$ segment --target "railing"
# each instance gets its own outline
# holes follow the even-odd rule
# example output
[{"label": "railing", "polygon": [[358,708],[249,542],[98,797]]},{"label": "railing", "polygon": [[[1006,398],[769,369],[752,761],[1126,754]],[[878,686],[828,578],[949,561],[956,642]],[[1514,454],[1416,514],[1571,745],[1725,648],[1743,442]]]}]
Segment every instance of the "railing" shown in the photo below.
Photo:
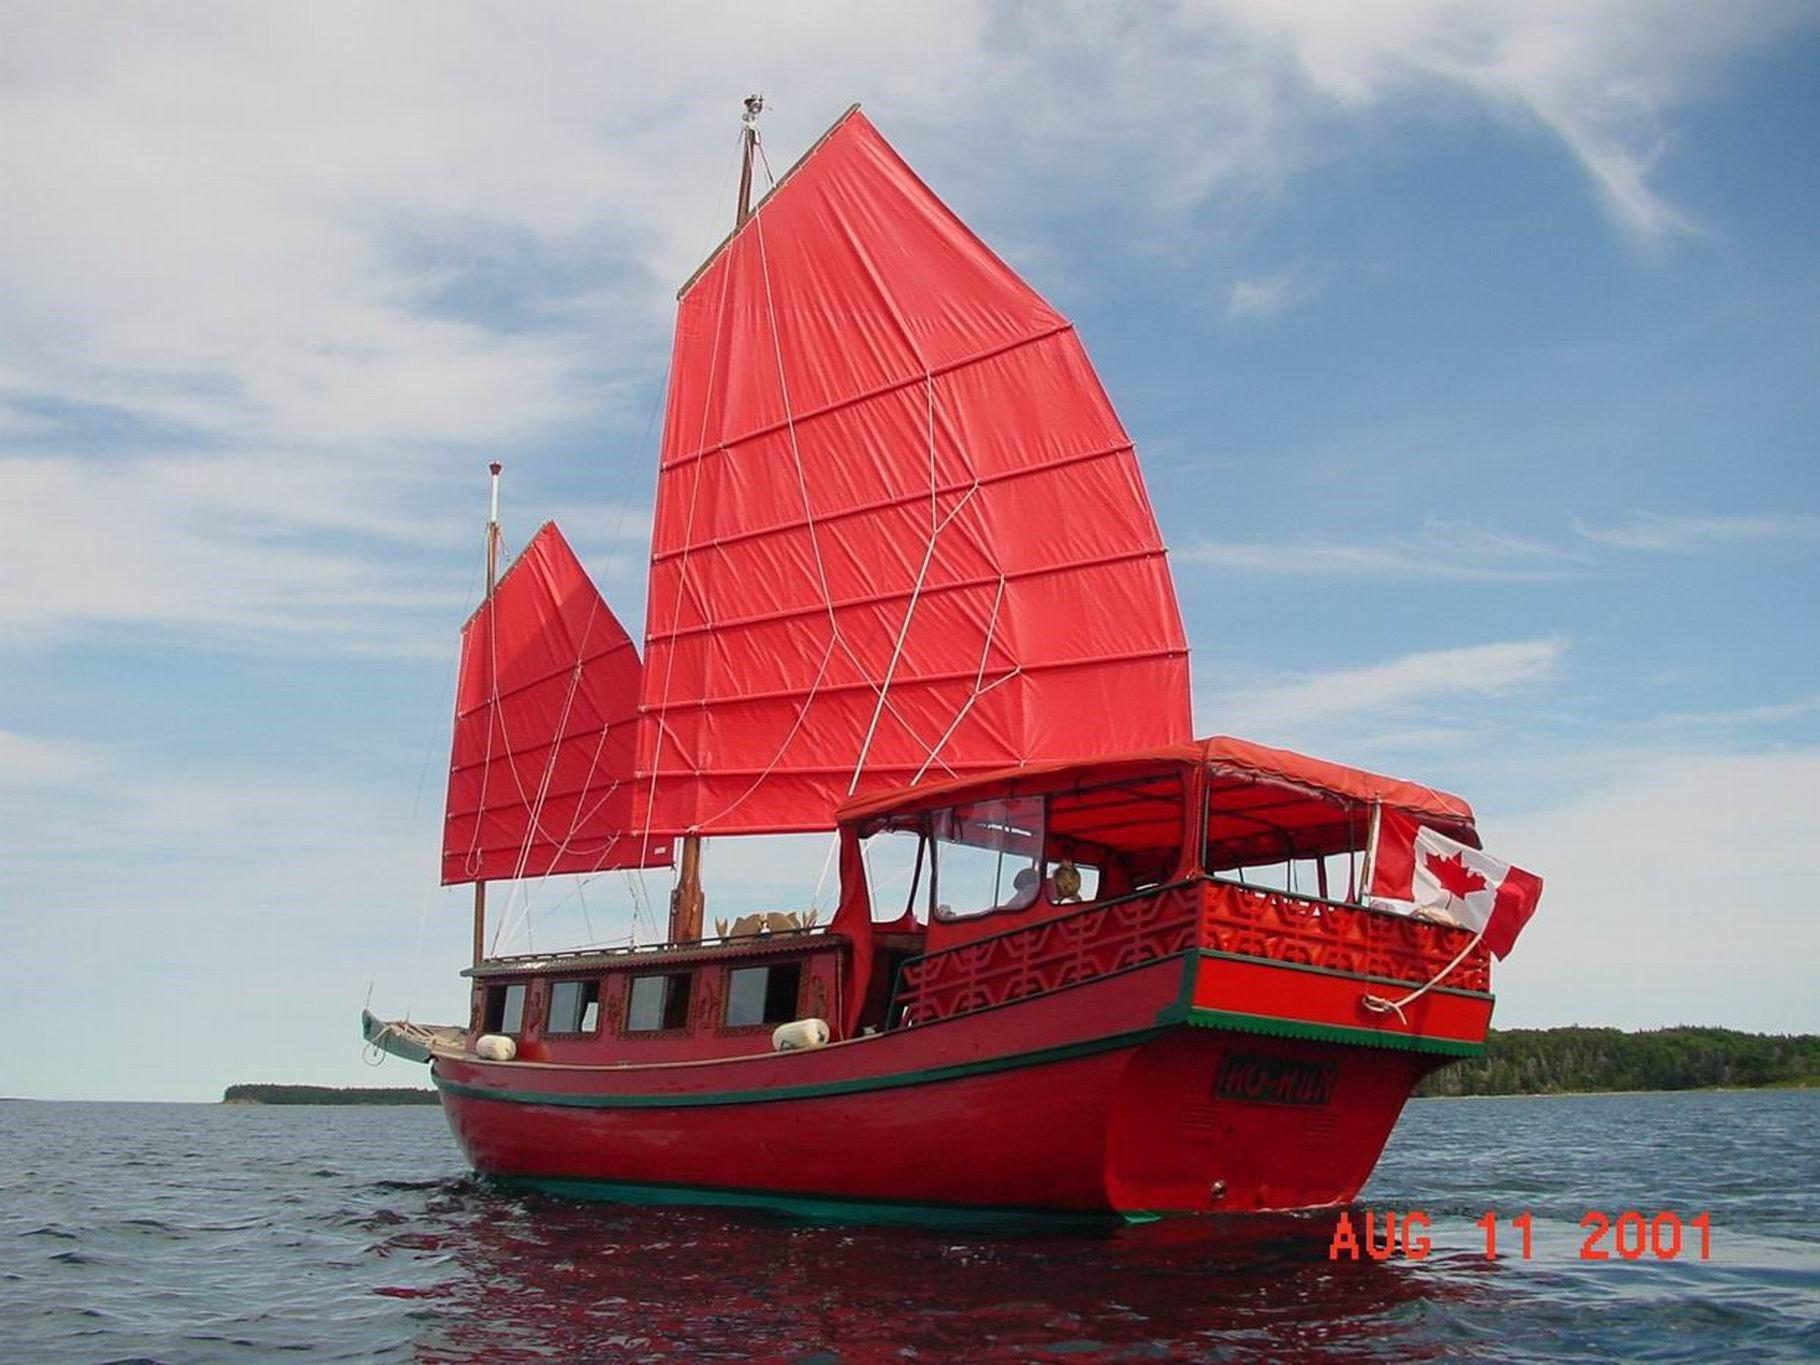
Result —
[{"label": "railing", "polygon": [[892,1023],[923,1024],[1026,998],[1177,954],[1195,946],[1200,903],[1194,883],[1185,883],[1085,908],[1072,914],[910,960],[899,969]]},{"label": "railing", "polygon": [[[1312,967],[1421,984],[1429,980],[1460,952],[1470,937],[1467,930],[1355,906],[1210,879],[1204,886],[1200,946],[1206,949]],[[1489,991],[1489,954],[1482,944],[1450,973],[1443,985],[1463,989]]]},{"label": "railing", "polygon": [[[1441,970],[1468,942],[1468,931],[1351,905],[1208,879],[1143,893],[906,961],[898,971],[891,1024],[924,1024],[1039,995],[1196,948],[1300,966],[1421,984]],[[1446,987],[1489,991],[1489,957],[1482,945],[1448,974]]]}]

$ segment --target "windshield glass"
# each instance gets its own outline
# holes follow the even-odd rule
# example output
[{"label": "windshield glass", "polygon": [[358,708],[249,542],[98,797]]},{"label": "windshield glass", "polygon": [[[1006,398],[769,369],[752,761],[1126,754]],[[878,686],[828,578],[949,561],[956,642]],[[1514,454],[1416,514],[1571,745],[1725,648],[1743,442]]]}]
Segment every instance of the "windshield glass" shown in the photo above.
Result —
[{"label": "windshield glass", "polygon": [[860,847],[865,873],[871,919],[877,924],[897,921],[908,907],[918,922],[926,923],[928,911],[927,887],[930,883],[929,857],[924,846],[924,836],[918,828],[881,830],[861,840]]},{"label": "windshield glass", "polygon": [[1044,802],[1040,796],[986,801],[933,813],[932,822],[935,850],[936,918],[963,918],[995,911],[1021,909],[1037,901],[1042,883],[1043,820]]}]

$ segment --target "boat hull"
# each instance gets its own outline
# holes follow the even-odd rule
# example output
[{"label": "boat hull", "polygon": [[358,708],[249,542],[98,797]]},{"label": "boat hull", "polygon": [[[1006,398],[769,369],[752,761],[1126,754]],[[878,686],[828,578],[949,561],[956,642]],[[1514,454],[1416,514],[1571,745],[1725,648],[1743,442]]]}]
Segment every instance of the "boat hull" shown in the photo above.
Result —
[{"label": "boat hull", "polygon": [[1446,1058],[1441,1051],[1269,1034],[1197,1005],[1204,962],[1191,952],[977,1014],[811,1050],[677,1065],[588,1067],[485,1062],[438,1054],[432,1068],[453,1131],[475,1169],[486,1175],[566,1195],[652,1203],[741,1204],[815,1215],[885,1219],[1043,1214],[1134,1218],[1328,1207],[1351,1199],[1366,1180],[1414,1084]]}]

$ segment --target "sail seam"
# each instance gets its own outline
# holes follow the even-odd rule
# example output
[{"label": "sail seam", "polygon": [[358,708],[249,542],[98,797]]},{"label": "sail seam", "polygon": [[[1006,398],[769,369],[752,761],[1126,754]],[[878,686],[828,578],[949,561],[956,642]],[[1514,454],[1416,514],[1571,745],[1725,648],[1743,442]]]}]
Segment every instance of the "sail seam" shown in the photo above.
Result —
[{"label": "sail seam", "polygon": [[[940,377],[982,364],[1015,350],[1034,345],[1075,329],[1071,321],[1064,319],[1042,330],[1025,335],[959,359],[927,368],[927,376]],[[665,473],[786,429],[791,423],[790,419],[780,419],[731,438],[724,438],[710,446],[705,441],[705,428],[696,448],[660,464],[660,472]],[[806,425],[832,414],[911,387],[924,379],[924,373],[916,373],[794,415],[794,425]]]},{"label": "sail seam", "polygon": [[[667,728],[664,722],[672,686],[675,654],[676,623],[687,584],[687,553],[685,549],[669,618],[672,625],[671,648],[666,658],[663,690],[652,732],[652,754],[651,781],[648,789],[640,861],[648,854],[651,832],[650,822],[655,809],[658,775],[662,767],[662,748]],[[713,344],[710,353],[707,381],[703,388],[702,413],[697,442],[698,446],[705,441],[712,404],[713,385],[717,369],[732,271],[724,271],[716,309]],[[692,540],[701,483],[701,471],[697,468],[692,482],[684,532],[686,543]],[[652,650],[656,641],[648,619],[645,663],[648,677]],[[660,457],[657,499],[661,502],[665,479]],[[660,509],[654,506],[653,539],[661,522]],[[655,595],[655,579],[650,586]]]},{"label": "sail seam", "polygon": [[[934,380],[926,359],[890,290],[856,234],[847,232],[848,245],[912,356],[923,370],[924,428],[930,499],[930,526],[921,563],[878,690],[877,699],[855,761],[847,795],[856,791],[888,700],[891,686],[942,531],[978,493],[978,477],[944,521],[938,516],[937,463],[934,435]],[[834,857],[831,847],[811,903],[817,905]]]},{"label": "sail seam", "polygon": [[[1186,657],[1188,649],[1171,647],[1134,652],[1122,652],[1046,661],[1024,662],[1007,666],[987,685],[981,677],[965,671],[914,675],[901,681],[899,687],[931,687],[976,678],[987,691],[1020,674],[1045,673],[1125,663],[1141,663]],[[679,701],[672,706],[677,710],[699,710],[709,707],[765,703],[791,699],[805,695],[805,689],[775,689],[763,692],[718,694]],[[865,678],[849,682],[825,684],[816,690],[824,695],[874,689],[877,684]],[[1012,766],[1001,761],[997,766]]]},{"label": "sail seam", "polygon": [[[565,665],[519,683],[509,688],[496,689],[489,700],[457,714],[464,719],[473,715],[491,703],[494,698],[501,700],[509,699],[563,676],[572,669],[572,665]],[[582,662],[587,665],[595,664],[631,645],[628,639],[620,644],[615,644],[585,658]]]},{"label": "sail seam", "polygon": [[[1053,472],[1077,465],[1133,453],[1134,444],[1127,438],[1120,443],[973,477],[970,481],[953,481],[935,488],[932,494],[922,489],[825,513],[821,519],[823,524],[889,511],[928,499],[934,500],[954,494],[970,494],[979,488]],[[652,565],[662,564],[686,553],[708,551],[784,534],[800,528],[800,522],[785,522],[704,540],[676,549],[652,552]]]},{"label": "sail seam", "polygon": [[[938,755],[982,696],[1023,673],[1021,664],[987,686],[982,686],[986,672],[997,624],[1007,585],[1007,578],[1001,569],[992,610],[984,636],[980,658],[970,695],[946,730],[929,750],[927,756],[911,781],[912,786],[921,781],[931,763],[938,760]],[[944,761],[943,766],[952,775],[954,770]]]},{"label": "sail seam", "polygon": [[[552,744],[538,788],[535,804],[530,808],[523,843],[513,871],[514,895],[508,898],[507,912],[496,927],[493,944],[495,951],[509,924],[514,930],[521,919],[529,929],[529,891],[522,886],[532,848],[541,834],[544,844],[559,844],[558,839],[543,829],[542,815],[561,750],[559,744]],[[569,684],[556,728],[558,734],[566,729],[583,673],[588,640],[602,604],[597,593],[575,645],[575,660],[571,667]],[[509,765],[522,800],[524,793],[516,763]],[[501,713],[501,730],[509,747],[511,742]]]},{"label": "sail seam", "polygon": [[[746,790],[702,824],[715,824],[743,804],[763,783],[800,732],[836,648],[843,644],[816,532],[813,510],[795,431],[772,292],[762,219],[753,219],[778,382],[788,426],[790,446],[811,549],[831,635],[821,663],[794,720],[775,751],[769,765],[755,777]],[[698,466],[696,473],[697,486],[701,478]]]},{"label": "sail seam", "polygon": [[[1037,580],[1121,564],[1166,557],[1162,549],[1143,549],[1078,561],[1011,571],[988,577],[978,576],[930,586],[924,591],[931,596],[994,586],[1001,578],[1010,583]],[[819,604],[808,606],[796,606],[757,616],[712,621],[672,631],[672,640],[772,624],[782,621],[814,615],[824,608]],[[900,589],[865,597],[843,599],[834,605],[837,611],[846,611],[885,604],[909,596],[910,589]]]}]

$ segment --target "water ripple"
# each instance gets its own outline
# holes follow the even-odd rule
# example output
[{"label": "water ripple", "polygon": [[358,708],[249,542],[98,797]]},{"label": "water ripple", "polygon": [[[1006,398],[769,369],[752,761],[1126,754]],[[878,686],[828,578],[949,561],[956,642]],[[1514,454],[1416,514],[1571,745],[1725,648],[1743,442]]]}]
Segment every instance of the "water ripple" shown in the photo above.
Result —
[{"label": "water ripple", "polygon": [[[1001,1237],[817,1225],[698,1210],[634,1211],[503,1193],[466,1174],[436,1110],[11,1104],[1,1108],[0,1245],[16,1249],[0,1276],[0,1336],[17,1360],[215,1361],[304,1353],[325,1360],[485,1361],[662,1358],[677,1354],[813,1362],[931,1359],[1083,1361],[1216,1358],[1244,1360],[1811,1359],[1820,1354],[1820,1252],[1814,1227],[1820,1164],[1813,1145],[1820,1095],[1785,1092],[1423,1102],[1410,1106],[1360,1208],[1426,1211],[1434,1222],[1425,1260],[1329,1261],[1330,1219],[1154,1225],[1091,1236],[1032,1232]],[[1589,1209],[1712,1212],[1712,1259],[1582,1261],[1582,1215]],[[1497,1261],[1487,1261],[1476,1220],[1487,1211],[1533,1214],[1533,1256],[1525,1262],[1506,1223]]]}]

